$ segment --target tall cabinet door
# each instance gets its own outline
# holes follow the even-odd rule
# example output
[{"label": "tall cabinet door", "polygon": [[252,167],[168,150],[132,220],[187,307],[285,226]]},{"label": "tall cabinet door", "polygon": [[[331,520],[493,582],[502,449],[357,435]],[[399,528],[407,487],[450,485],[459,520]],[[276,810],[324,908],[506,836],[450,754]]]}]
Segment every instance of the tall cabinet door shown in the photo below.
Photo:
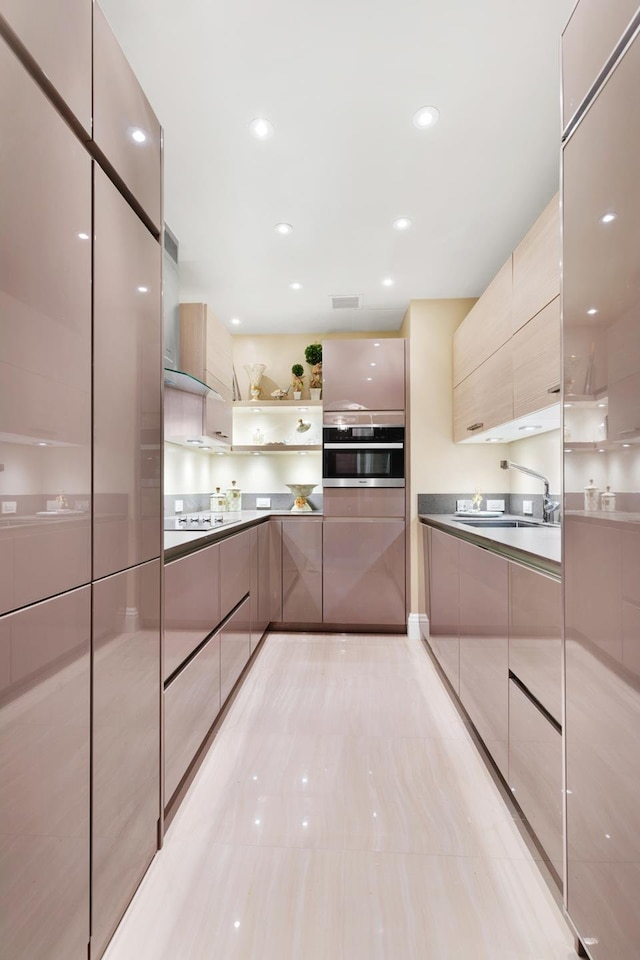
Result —
[{"label": "tall cabinet door", "polygon": [[0,124],[7,133],[0,139],[0,182],[4,185],[0,205],[0,440],[0,499],[14,511],[0,531],[0,614],[90,582],[91,573],[91,163],[82,146],[0,38]]},{"label": "tall cabinet door", "polygon": [[382,339],[332,340],[323,342],[323,406],[325,411],[338,411],[352,409],[403,411],[405,407],[405,339],[381,338]]},{"label": "tall cabinet door", "polygon": [[161,562],[156,560],[93,584],[93,650],[92,929],[91,954],[94,959],[101,955],[156,850],[160,807],[160,753],[159,730],[160,706],[160,588]]},{"label": "tall cabinet door", "polygon": [[[565,370],[565,416],[568,422],[582,406],[586,417],[596,404],[609,402],[609,440],[596,455],[575,452],[568,441],[565,447],[564,542],[566,741],[567,785],[567,901],[570,916],[593,960],[635,960],[640,945],[640,616],[640,537],[637,520],[640,507],[640,180],[640,36],[636,36],[565,145],[563,153],[563,331],[565,359],[577,363]],[[582,490],[590,477],[601,490],[609,483],[617,495],[615,512],[584,512]]]},{"label": "tall cabinet door", "polygon": [[100,578],[159,556],[161,549],[161,369],[161,247],[102,171],[95,166],[94,349],[94,578]]},{"label": "tall cabinet door", "polygon": [[456,692],[460,693],[459,637],[459,539],[432,528],[431,535],[430,585],[431,610],[429,640],[430,645],[439,663]]},{"label": "tall cabinet door", "polygon": [[284,622],[318,623],[322,622],[322,565],[323,523],[321,518],[316,519],[296,518],[282,521],[282,618]]},{"label": "tall cabinet door", "polygon": [[0,870],[0,953],[9,960],[86,960],[89,937],[89,852],[90,666],[91,592],[88,586],[0,618]]}]

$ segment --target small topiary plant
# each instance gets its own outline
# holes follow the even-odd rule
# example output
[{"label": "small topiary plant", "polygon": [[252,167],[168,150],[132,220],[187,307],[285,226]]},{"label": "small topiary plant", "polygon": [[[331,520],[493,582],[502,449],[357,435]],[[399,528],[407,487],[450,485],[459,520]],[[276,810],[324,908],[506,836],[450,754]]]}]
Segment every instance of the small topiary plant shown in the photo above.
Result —
[{"label": "small topiary plant", "polygon": [[304,369],[302,365],[297,363],[291,367],[292,379],[291,387],[294,392],[302,392],[304,385]]}]

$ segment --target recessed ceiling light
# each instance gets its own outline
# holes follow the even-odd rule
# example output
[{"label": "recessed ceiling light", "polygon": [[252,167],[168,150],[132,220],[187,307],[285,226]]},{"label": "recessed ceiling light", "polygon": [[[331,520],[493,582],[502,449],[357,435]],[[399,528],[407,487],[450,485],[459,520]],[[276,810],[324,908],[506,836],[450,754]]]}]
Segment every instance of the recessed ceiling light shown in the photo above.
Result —
[{"label": "recessed ceiling light", "polygon": [[391,277],[387,277],[382,280],[382,285],[385,287],[390,287],[394,285],[394,281]]},{"label": "recessed ceiling light", "polygon": [[206,451],[208,451],[212,449],[213,448],[209,445],[203,445],[201,448],[201,450]]},{"label": "recessed ceiling light", "polygon": [[370,382],[371,382],[373,378],[371,377],[367,377],[366,380]]},{"label": "recessed ceiling light", "polygon": [[201,445],[202,441],[198,439],[189,439],[186,441],[188,444],[195,445]]},{"label": "recessed ceiling light", "polygon": [[48,442],[43,441],[42,441],[35,442],[35,445],[40,446],[47,446],[49,445]]},{"label": "recessed ceiling light", "polygon": [[600,453],[604,453],[607,451],[603,448],[601,448],[597,451]]},{"label": "recessed ceiling light", "polygon": [[89,240],[89,236],[87,233],[81,232],[77,234],[78,238],[82,240]]},{"label": "recessed ceiling light", "polygon": [[625,448],[628,448],[632,445],[628,443],[624,443],[621,445]]},{"label": "recessed ceiling light", "polygon": [[541,425],[525,425],[518,427],[519,431],[529,431],[541,429]]},{"label": "recessed ceiling light", "polygon": [[293,229],[292,225],[288,223],[284,222],[280,222],[275,225],[274,229],[277,233],[284,236],[292,233]]},{"label": "recessed ceiling light", "polygon": [[569,408],[573,406],[573,404],[571,403],[564,403],[564,407],[567,408]]},{"label": "recessed ceiling light", "polygon": [[587,314],[593,316],[591,315],[595,315],[598,313],[598,309],[596,308],[590,308],[587,310]]},{"label": "recessed ceiling light", "polygon": [[239,318],[235,317],[230,320],[232,325],[240,325],[241,321]]},{"label": "recessed ceiling light", "polygon": [[303,286],[300,282],[295,281],[290,283],[289,284],[289,288],[296,291],[301,290]]},{"label": "recessed ceiling light", "polygon": [[484,442],[495,443],[502,442],[502,438],[487,438]]},{"label": "recessed ceiling light", "polygon": [[375,367],[376,366],[376,362],[371,362],[370,365],[371,367]]},{"label": "recessed ceiling light", "polygon": [[395,230],[400,231],[408,230],[412,223],[411,219],[404,217],[400,217],[393,221],[392,225]]},{"label": "recessed ceiling light", "polygon": [[149,288],[145,286],[138,286],[136,290],[140,293],[147,293],[149,290]]},{"label": "recessed ceiling light", "polygon": [[607,407],[607,403],[606,402],[602,402],[597,405],[599,408],[603,408]]},{"label": "recessed ceiling light", "polygon": [[374,342],[373,346],[375,347],[379,347],[380,345],[380,343],[378,342]]},{"label": "recessed ceiling light", "polygon": [[268,138],[274,133],[272,124],[266,118],[255,118],[250,122],[249,127],[250,131],[256,139],[263,140]]},{"label": "recessed ceiling light", "polygon": [[135,128],[131,130],[131,137],[136,143],[140,144],[144,143],[147,139],[147,135],[141,128]]},{"label": "recessed ceiling light", "polygon": [[421,130],[429,128],[436,124],[439,118],[439,110],[433,106],[423,106],[416,111],[413,117],[413,122],[416,127]]},{"label": "recessed ceiling light", "polygon": [[607,224],[613,221],[617,218],[616,214],[612,212],[608,212],[600,218],[600,223]]}]

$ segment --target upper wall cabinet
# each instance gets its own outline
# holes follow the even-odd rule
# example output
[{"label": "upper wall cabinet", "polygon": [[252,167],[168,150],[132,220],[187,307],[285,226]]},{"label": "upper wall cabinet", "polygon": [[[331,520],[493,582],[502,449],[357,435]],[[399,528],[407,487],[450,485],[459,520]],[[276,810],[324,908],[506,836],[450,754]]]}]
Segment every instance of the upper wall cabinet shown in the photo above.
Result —
[{"label": "upper wall cabinet", "polygon": [[560,233],[558,196],[556,195],[531,228],[513,253],[513,292],[512,315],[513,333],[518,330],[557,296],[560,291]]},{"label": "upper wall cabinet", "polygon": [[511,337],[512,271],[511,255],[456,331],[454,337],[454,386],[462,381]]},{"label": "upper wall cabinet", "polygon": [[0,499],[14,504],[10,521],[0,531],[0,612],[6,612],[91,581],[91,162],[87,152],[4,42],[0,39],[0,126],[5,133],[0,150],[0,181],[3,185],[0,222],[0,433]]},{"label": "upper wall cabinet", "polygon": [[405,411],[405,339],[382,339],[331,340],[323,342],[323,406],[325,411],[364,410],[392,410]]},{"label": "upper wall cabinet", "polygon": [[22,0],[0,0],[0,16],[23,45],[81,125],[88,141],[91,137],[91,61],[92,0]]},{"label": "upper wall cabinet", "polygon": [[515,334],[512,341],[513,377],[513,417],[517,418],[529,413],[557,403],[560,390],[561,365],[560,360],[561,351],[560,298],[556,298]]},{"label": "upper wall cabinet", "polygon": [[563,129],[567,127],[585,98],[598,75],[604,67],[638,10],[638,0],[584,0],[576,5],[562,36]]},{"label": "upper wall cabinet", "polygon": [[134,73],[99,7],[95,3],[93,27],[94,83],[93,90],[94,122],[94,142],[158,233],[161,227],[161,157],[162,129]]},{"label": "upper wall cabinet", "polygon": [[227,401],[232,397],[233,367],[231,334],[205,303],[181,303],[180,308],[180,352],[178,365],[179,369],[194,376],[222,394]]},{"label": "upper wall cabinet", "polygon": [[508,341],[453,390],[453,437],[456,442],[468,439],[477,433],[482,433],[490,428],[513,420],[512,358],[512,342]]}]

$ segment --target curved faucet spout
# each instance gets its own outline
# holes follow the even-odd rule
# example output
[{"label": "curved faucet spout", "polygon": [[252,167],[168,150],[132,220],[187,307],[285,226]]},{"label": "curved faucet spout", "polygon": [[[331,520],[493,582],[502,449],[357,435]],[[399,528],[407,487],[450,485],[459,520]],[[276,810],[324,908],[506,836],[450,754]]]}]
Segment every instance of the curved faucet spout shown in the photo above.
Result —
[{"label": "curved faucet spout", "polygon": [[549,480],[542,474],[528,467],[520,465],[508,460],[500,460],[500,467],[505,470],[510,469],[514,469],[543,482],[544,486],[543,511],[543,521],[550,524],[553,520],[553,515],[558,508],[560,504],[552,499],[549,495]]}]

